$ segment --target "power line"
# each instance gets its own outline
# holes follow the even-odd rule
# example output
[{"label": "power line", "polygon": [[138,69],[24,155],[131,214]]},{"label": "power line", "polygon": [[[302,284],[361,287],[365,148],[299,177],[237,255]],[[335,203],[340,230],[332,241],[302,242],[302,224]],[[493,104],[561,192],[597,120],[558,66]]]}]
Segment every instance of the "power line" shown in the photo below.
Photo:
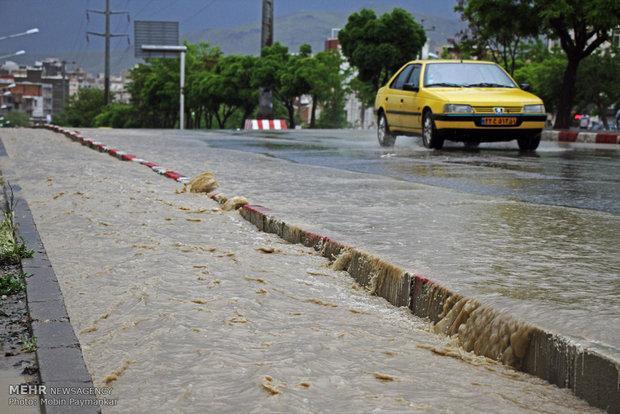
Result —
[{"label": "power line", "polygon": [[198,16],[203,12],[214,4],[217,0],[212,0],[212,1],[208,3],[197,11],[193,13],[191,15],[180,21],[180,23],[183,23],[193,19],[194,18]]},{"label": "power line", "polygon": [[144,7],[139,10],[139,11],[134,14],[134,20],[145,10],[156,0],[149,0],[145,5]]}]

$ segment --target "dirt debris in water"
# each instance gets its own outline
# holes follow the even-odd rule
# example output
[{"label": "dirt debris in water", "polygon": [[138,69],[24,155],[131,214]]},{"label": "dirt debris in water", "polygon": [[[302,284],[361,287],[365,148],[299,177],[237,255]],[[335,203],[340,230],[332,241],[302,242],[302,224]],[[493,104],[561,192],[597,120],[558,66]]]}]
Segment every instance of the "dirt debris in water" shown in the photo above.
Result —
[{"label": "dirt debris in water", "polygon": [[281,393],[280,389],[276,387],[273,383],[273,378],[270,376],[264,376],[262,380],[261,385],[264,390],[269,394],[273,396],[281,394]]},{"label": "dirt debris in water", "polygon": [[248,204],[249,204],[249,202],[245,197],[239,196],[235,196],[225,201],[222,206],[222,210],[227,211],[237,210],[238,209]]},{"label": "dirt debris in water", "polygon": [[185,185],[183,191],[188,191],[194,193],[209,193],[219,187],[219,183],[216,181],[214,173],[210,171],[205,172],[201,173],[191,179],[189,183]]},{"label": "dirt debris in water", "polygon": [[134,361],[126,360],[125,360],[122,365],[104,378],[103,381],[105,384],[109,384],[117,380],[118,380]]},{"label": "dirt debris in water", "polygon": [[306,302],[315,304],[326,307],[338,307],[338,305],[322,301],[323,300],[317,299],[307,299]]},{"label": "dirt debris in water", "polygon": [[276,253],[280,251],[270,246],[267,247],[260,247],[256,249],[258,251],[262,253],[269,254]]},{"label": "dirt debris in water", "polygon": [[391,382],[395,380],[397,378],[393,376],[388,374],[376,372],[373,374],[375,378],[382,382]]}]

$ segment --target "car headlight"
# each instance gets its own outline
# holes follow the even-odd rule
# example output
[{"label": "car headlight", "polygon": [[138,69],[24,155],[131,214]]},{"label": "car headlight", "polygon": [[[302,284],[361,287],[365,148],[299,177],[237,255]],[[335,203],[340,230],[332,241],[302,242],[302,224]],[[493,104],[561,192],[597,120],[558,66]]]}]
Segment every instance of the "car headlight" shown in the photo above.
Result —
[{"label": "car headlight", "polygon": [[535,104],[537,105],[525,105],[523,108],[523,112],[526,113],[545,113],[545,109],[544,105],[540,104]]},{"label": "car headlight", "polygon": [[473,109],[470,105],[454,104],[446,104],[444,107],[444,113],[473,113]]}]

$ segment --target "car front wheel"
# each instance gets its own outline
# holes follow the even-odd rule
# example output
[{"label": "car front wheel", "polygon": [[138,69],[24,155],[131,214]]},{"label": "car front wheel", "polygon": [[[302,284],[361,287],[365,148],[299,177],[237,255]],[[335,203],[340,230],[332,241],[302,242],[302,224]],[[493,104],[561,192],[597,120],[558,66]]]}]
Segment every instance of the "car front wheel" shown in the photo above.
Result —
[{"label": "car front wheel", "polygon": [[444,139],[438,134],[433,121],[431,112],[428,110],[424,112],[423,121],[423,144],[426,148],[433,149],[441,149],[444,143]]},{"label": "car front wheel", "polygon": [[385,114],[381,113],[379,116],[378,123],[377,135],[379,143],[381,147],[393,147],[395,143],[396,138],[391,132],[389,128]]},{"label": "car front wheel", "polygon": [[541,138],[541,134],[537,134],[535,135],[519,138],[518,137],[518,141],[519,149],[522,151],[534,151],[538,148]]}]

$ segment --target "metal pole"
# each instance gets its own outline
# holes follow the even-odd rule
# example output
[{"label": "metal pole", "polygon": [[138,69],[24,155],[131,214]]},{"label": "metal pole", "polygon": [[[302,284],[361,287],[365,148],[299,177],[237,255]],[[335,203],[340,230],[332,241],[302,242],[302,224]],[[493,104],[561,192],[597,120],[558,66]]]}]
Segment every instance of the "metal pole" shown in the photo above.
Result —
[{"label": "metal pole", "polygon": [[61,63],[62,65],[62,109],[63,111],[66,105],[66,64],[67,62],[63,60]]},{"label": "metal pole", "polygon": [[[273,0],[263,0],[262,5],[262,19],[261,42],[261,50],[268,46],[272,46],[274,37],[273,32]],[[273,118],[273,102],[272,91],[261,87],[259,99],[259,107],[258,114],[260,118]]]},{"label": "metal pole", "polygon": [[181,50],[180,57],[180,117],[179,126],[180,130],[185,130],[185,95],[184,91],[185,83],[185,64],[186,52]]},{"label": "metal pole", "polygon": [[105,3],[105,63],[104,86],[104,100],[106,105],[110,103],[110,13],[110,0],[106,0]]}]

